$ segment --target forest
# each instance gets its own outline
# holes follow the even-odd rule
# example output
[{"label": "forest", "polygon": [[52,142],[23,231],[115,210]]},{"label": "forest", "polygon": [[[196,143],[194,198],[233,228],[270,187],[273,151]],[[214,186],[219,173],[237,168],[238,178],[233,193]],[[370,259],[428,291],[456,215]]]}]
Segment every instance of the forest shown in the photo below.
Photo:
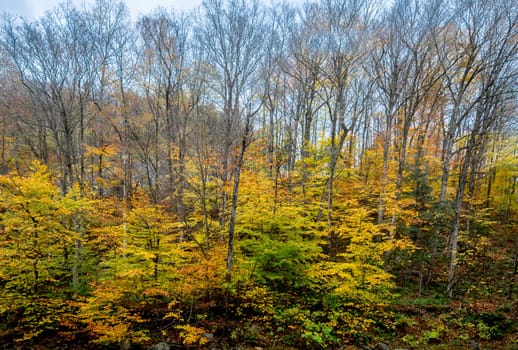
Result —
[{"label": "forest", "polygon": [[518,2],[509,0],[320,0],[299,4],[250,0],[206,0],[193,11],[156,8],[133,19],[123,1],[97,0],[94,4],[78,6],[66,1],[33,21],[6,13],[0,18],[0,348],[7,349],[445,349],[518,349]]}]

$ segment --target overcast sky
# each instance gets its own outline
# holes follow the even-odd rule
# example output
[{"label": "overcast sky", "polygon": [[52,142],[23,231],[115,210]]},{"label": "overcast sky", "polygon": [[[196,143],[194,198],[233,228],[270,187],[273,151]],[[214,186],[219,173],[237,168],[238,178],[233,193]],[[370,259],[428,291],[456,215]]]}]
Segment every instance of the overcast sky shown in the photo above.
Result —
[{"label": "overcast sky", "polygon": [[[43,15],[46,10],[51,10],[64,0],[0,0],[0,12],[4,13],[5,12],[19,16],[23,16],[31,19],[35,19]],[[202,0],[124,0],[130,11],[131,15],[136,18],[140,13],[147,13],[159,6],[165,7],[166,9],[173,8],[179,10],[186,10],[191,9],[201,4]],[[73,3],[80,7],[83,2],[90,4],[95,2],[95,0],[72,0]]]}]

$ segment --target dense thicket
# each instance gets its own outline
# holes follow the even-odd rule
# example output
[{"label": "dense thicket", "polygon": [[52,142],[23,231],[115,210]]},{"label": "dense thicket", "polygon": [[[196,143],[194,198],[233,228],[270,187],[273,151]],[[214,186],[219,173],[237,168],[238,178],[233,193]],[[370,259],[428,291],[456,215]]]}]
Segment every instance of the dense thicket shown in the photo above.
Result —
[{"label": "dense thicket", "polygon": [[[0,41],[1,158],[0,198],[0,336],[8,345],[30,346],[50,338],[52,347],[93,342],[101,346],[147,344],[161,339],[196,346],[212,343],[325,348],[383,340],[417,347],[436,342],[514,341],[518,262],[518,130],[517,117],[518,55],[518,5],[512,0],[395,0],[389,8],[374,0],[323,0],[296,7],[284,2],[269,6],[250,0],[206,0],[200,8],[185,14],[160,8],[133,20],[123,2],[98,0],[94,6],[78,8],[66,2],[35,21],[5,15],[2,19]],[[458,313],[448,313],[441,305],[460,305]],[[418,303],[433,303],[417,313]]]}]

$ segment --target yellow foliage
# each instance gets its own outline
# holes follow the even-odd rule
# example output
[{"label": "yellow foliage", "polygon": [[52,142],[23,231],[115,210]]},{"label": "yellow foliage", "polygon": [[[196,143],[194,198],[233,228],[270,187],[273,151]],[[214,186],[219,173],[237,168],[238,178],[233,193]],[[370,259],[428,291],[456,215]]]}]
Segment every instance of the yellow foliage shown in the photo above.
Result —
[{"label": "yellow foliage", "polygon": [[157,296],[168,297],[170,294],[167,290],[159,288],[150,287],[142,291],[142,295],[145,296]]},{"label": "yellow foliage", "polygon": [[129,327],[133,324],[142,322],[141,317],[131,313],[129,309],[125,304],[125,298],[127,290],[124,286],[113,281],[106,281],[97,283],[91,297],[87,298],[85,303],[81,305],[79,316],[82,320],[88,324],[88,329],[98,337],[93,342],[100,344],[111,344],[130,339],[132,343],[142,343],[150,339],[146,331],[139,331],[133,330]]},{"label": "yellow foliage", "polygon": [[180,335],[182,339],[184,345],[198,345],[202,346],[209,342],[208,338],[203,335],[208,332],[202,328],[196,327],[189,325],[180,325],[175,328],[181,330]]},{"label": "yellow foliage", "polygon": [[113,156],[119,153],[120,151],[120,147],[119,145],[115,145],[111,144],[113,145],[106,145],[98,147],[96,147],[88,145],[84,145],[85,149],[85,156],[99,156],[108,157]]}]

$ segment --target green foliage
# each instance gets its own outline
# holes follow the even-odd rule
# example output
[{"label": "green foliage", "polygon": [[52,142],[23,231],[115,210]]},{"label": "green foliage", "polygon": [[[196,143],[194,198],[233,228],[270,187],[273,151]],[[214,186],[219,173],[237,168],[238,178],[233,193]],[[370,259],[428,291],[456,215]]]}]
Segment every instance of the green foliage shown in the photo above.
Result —
[{"label": "green foliage", "polygon": [[244,241],[242,244],[242,249],[253,258],[253,273],[252,278],[259,283],[267,286],[275,291],[294,291],[309,287],[312,281],[308,273],[311,265],[310,264],[320,252],[318,246],[306,242],[301,239],[284,242],[271,239],[267,237],[260,241]]},{"label": "green foliage", "polygon": [[500,339],[511,329],[512,325],[512,320],[499,313],[491,313],[486,312],[478,314],[469,316],[466,318],[476,325],[477,334],[480,339],[489,340],[495,340]]},{"label": "green foliage", "polygon": [[334,332],[334,328],[331,324],[327,323],[315,322],[310,319],[305,320],[303,325],[304,331],[302,337],[305,341],[307,346],[312,347],[316,346],[323,347],[327,347],[334,344],[338,344],[339,340]]}]

